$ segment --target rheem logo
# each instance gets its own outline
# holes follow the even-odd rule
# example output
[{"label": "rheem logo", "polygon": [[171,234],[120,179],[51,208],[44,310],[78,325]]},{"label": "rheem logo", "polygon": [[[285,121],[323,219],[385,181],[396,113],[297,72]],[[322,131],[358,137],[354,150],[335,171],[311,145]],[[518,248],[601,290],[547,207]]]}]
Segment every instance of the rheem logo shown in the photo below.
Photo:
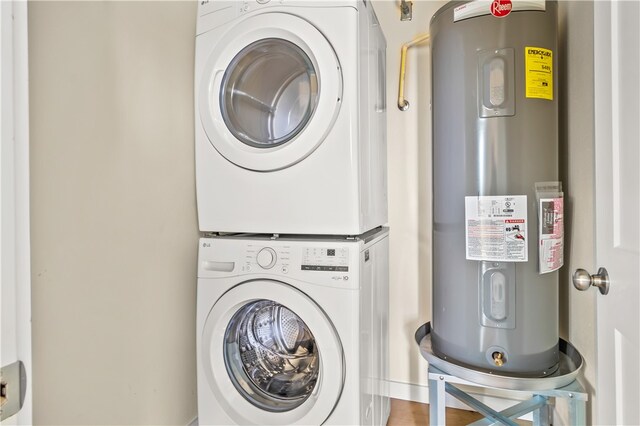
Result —
[{"label": "rheem logo", "polygon": [[507,16],[511,12],[512,8],[512,4],[511,0],[494,0],[491,5],[491,9],[490,10],[492,15],[496,17],[501,18]]}]

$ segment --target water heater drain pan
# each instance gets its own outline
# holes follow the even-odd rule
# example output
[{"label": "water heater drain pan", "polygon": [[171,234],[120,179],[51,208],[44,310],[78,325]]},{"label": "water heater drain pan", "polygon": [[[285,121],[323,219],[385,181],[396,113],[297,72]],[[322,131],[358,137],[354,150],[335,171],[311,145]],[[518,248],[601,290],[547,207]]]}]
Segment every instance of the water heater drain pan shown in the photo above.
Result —
[{"label": "water heater drain pan", "polygon": [[435,355],[432,349],[431,343],[430,322],[419,327],[415,334],[415,338],[420,350],[422,357],[426,359],[430,365],[446,373],[483,386],[512,390],[530,391],[556,389],[566,386],[575,380],[583,364],[583,358],[576,348],[560,337],[559,342],[560,356],[557,370],[549,376],[532,378],[502,375],[492,372],[475,369],[450,362]]}]

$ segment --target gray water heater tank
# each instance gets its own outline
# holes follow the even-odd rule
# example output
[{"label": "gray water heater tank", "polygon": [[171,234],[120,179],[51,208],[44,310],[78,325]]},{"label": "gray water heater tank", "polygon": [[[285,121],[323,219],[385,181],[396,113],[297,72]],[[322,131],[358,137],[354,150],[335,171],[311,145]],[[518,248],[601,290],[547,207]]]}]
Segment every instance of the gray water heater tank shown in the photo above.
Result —
[{"label": "gray water heater tank", "polygon": [[430,26],[432,58],[433,180],[433,292],[432,347],[436,355],[449,361],[481,370],[524,377],[545,376],[554,372],[558,363],[558,272],[541,273],[539,265],[539,220],[536,184],[558,181],[557,3],[553,1],[495,1],[449,2],[433,16]]}]

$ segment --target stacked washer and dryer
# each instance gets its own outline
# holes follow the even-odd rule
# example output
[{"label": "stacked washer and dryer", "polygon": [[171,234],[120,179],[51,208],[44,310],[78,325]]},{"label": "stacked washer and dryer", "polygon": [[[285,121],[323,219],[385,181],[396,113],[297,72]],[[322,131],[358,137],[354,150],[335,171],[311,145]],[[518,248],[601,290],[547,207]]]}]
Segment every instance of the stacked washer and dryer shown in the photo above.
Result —
[{"label": "stacked washer and dryer", "polygon": [[364,1],[295,1],[283,0],[227,1],[205,0],[199,3],[196,40],[195,89],[196,119],[195,127],[197,192],[199,227],[204,234],[199,244],[197,299],[198,424],[385,424],[390,410],[385,386],[388,368],[388,229],[382,226],[387,222],[385,62],[386,43],[371,5]]}]

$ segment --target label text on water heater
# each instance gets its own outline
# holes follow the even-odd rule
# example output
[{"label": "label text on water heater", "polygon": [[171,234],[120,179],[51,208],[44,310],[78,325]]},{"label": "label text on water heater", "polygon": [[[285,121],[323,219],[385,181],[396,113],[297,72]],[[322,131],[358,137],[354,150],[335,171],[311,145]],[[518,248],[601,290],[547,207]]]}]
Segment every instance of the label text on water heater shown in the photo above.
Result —
[{"label": "label text on water heater", "polygon": [[525,92],[526,98],[535,98],[540,99],[553,100],[553,54],[552,50],[540,47],[533,47],[527,46],[525,49],[525,78],[526,88]]},{"label": "label text on water heater", "polygon": [[527,195],[509,195],[507,196],[465,196],[465,226],[466,260],[506,262],[528,262],[528,244]]}]

